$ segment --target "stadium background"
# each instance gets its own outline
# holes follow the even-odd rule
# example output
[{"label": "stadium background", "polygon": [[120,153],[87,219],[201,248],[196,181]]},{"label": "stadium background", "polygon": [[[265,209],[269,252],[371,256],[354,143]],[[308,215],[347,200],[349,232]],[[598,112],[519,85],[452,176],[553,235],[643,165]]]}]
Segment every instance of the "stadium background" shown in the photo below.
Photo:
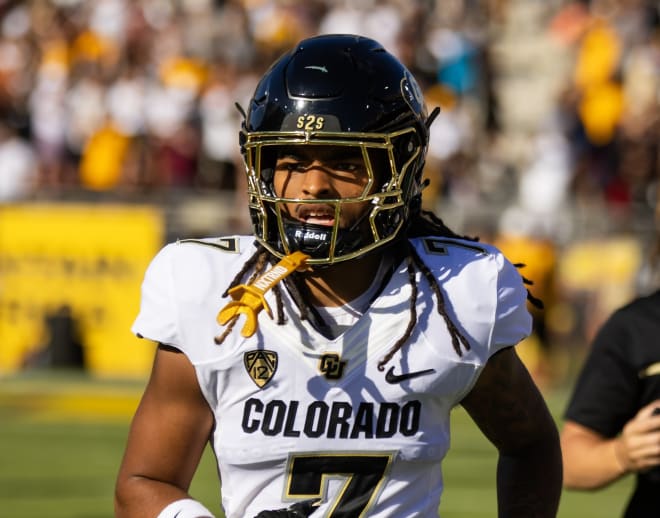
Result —
[{"label": "stadium background", "polygon": [[[165,241],[249,231],[237,137],[240,115],[233,103],[246,105],[258,77],[275,57],[300,39],[317,33],[348,32],[373,36],[394,53],[419,77],[429,105],[444,110],[433,126],[426,174],[431,182],[423,201],[457,231],[497,243],[513,261],[527,264],[521,273],[536,282],[531,291],[545,302],[545,311],[535,314],[535,333],[518,348],[560,419],[563,401],[595,330],[612,309],[658,285],[652,266],[658,238],[654,220],[660,163],[660,36],[658,2],[639,0],[548,1],[532,0],[224,0],[0,0],[0,440],[0,516],[55,516],[111,516],[111,487],[130,416],[151,363],[154,346],[135,339],[128,330],[139,305],[139,285],[148,262]],[[480,516],[458,501],[484,506],[483,517],[492,515],[492,480],[476,473],[491,473],[492,451],[483,446],[470,450],[480,440],[458,413],[457,453],[449,459],[448,473],[466,471],[461,497],[453,500],[449,491],[447,516]],[[84,477],[86,468],[99,477],[98,496],[79,499],[71,488],[96,479]],[[626,489],[618,487],[611,498],[591,496],[609,509],[616,508]],[[563,506],[562,516],[606,516],[588,505],[577,514]],[[80,472],[81,480],[61,477],[71,465]],[[107,451],[96,472],[87,460]],[[202,483],[213,499],[212,475]],[[80,507],[66,513],[70,500]]]}]

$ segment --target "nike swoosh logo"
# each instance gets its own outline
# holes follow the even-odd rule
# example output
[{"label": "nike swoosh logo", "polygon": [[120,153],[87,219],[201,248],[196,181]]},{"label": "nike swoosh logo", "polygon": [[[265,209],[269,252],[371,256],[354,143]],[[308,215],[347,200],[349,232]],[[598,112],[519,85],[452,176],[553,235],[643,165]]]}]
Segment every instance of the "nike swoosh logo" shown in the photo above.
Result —
[{"label": "nike swoosh logo", "polygon": [[393,384],[400,383],[407,380],[430,374],[435,372],[435,369],[427,369],[413,372],[398,374],[394,374],[394,367],[392,366],[386,373],[385,379],[387,383]]}]

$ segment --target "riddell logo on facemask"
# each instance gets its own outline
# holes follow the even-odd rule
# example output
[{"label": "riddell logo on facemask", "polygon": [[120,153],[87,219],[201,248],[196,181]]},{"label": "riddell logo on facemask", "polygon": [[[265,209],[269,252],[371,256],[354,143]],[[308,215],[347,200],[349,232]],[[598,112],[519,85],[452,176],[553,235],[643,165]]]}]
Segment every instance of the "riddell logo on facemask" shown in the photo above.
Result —
[{"label": "riddell logo on facemask", "polygon": [[305,241],[320,241],[325,242],[328,238],[328,233],[322,233],[309,230],[296,230],[295,235],[296,239],[301,239]]}]

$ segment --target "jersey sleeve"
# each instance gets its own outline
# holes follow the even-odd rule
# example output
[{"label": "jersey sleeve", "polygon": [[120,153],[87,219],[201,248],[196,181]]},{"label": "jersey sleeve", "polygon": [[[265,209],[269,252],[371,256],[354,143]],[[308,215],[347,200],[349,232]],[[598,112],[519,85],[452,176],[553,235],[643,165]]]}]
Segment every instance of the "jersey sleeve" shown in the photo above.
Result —
[{"label": "jersey sleeve", "polygon": [[625,424],[636,413],[638,377],[636,370],[626,353],[625,346],[630,340],[630,331],[624,314],[619,311],[614,313],[605,323],[595,337],[577,380],[565,413],[565,419],[573,421],[597,432],[606,437],[615,437]]},{"label": "jersey sleeve", "polygon": [[173,288],[172,261],[172,243],[162,249],[154,258],[146,270],[141,290],[141,300],[140,309],[131,329],[137,336],[177,347],[181,345],[176,310],[172,294]]},{"label": "jersey sleeve", "polygon": [[500,350],[517,345],[532,332],[532,317],[527,305],[527,291],[518,269],[495,247],[489,244],[463,240],[439,238],[423,238],[416,246],[435,274],[446,297],[445,309],[469,344],[469,349],[457,358],[454,350],[444,345],[445,340],[438,339],[446,325],[444,321],[437,320],[429,339],[432,343],[440,344],[439,350],[445,359],[450,359],[458,374],[454,400],[458,404],[473,387],[490,358]]},{"label": "jersey sleeve", "polygon": [[490,338],[491,348],[491,354],[503,348],[517,344],[531,333],[532,327],[532,318],[527,306],[527,292],[521,276],[516,267],[498,252],[495,257],[498,270],[496,294],[497,299],[493,319],[492,333]]}]

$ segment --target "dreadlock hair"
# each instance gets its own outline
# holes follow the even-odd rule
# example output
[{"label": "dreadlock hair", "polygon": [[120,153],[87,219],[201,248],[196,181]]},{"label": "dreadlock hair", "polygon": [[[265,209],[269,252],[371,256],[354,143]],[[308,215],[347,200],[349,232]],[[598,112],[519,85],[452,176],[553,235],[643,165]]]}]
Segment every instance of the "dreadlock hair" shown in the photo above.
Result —
[{"label": "dreadlock hair", "polygon": [[[432,273],[414,249],[407,238],[405,242],[406,250],[409,282],[413,290],[410,300],[410,318],[409,323],[404,333],[397,341],[388,353],[379,362],[378,369],[382,371],[385,366],[410,337],[417,321],[416,305],[417,291],[415,280],[415,267],[419,270],[428,283],[437,301],[437,311],[443,318],[450,333],[453,347],[458,356],[462,356],[461,344],[467,352],[470,348],[469,341],[458,328],[448,314],[444,296],[437,279]],[[460,235],[451,230],[443,221],[432,212],[424,210],[415,211],[407,232],[408,238],[427,236],[457,238],[477,241],[479,239]]]},{"label": "dreadlock hair", "polygon": [[[462,356],[463,350],[470,351],[469,341],[449,316],[444,295],[437,279],[409,242],[408,238],[433,236],[438,237],[455,238],[478,242],[479,238],[459,235],[452,230],[437,216],[432,211],[420,210],[413,212],[406,236],[403,243],[409,283],[412,289],[409,308],[410,317],[406,328],[401,336],[387,353],[378,363],[378,370],[383,371],[385,366],[410,338],[417,322],[417,305],[418,289],[415,277],[417,269],[427,281],[437,301],[437,311],[443,317],[450,334],[453,348],[458,356]],[[275,263],[275,258],[262,244],[256,244],[257,249],[236,275],[222,296],[228,296],[228,291],[242,282],[248,271],[254,269],[247,283],[254,281],[268,266]],[[311,312],[310,305],[304,302],[309,295],[309,290],[303,281],[302,274],[295,272],[284,280],[291,296],[298,308],[302,320],[310,320]],[[285,321],[281,289],[278,284],[273,289],[276,301],[276,321],[278,325],[283,325]],[[221,344],[230,333],[236,320],[229,322],[224,332],[214,339],[216,344]],[[527,298],[535,306],[542,307],[542,303],[527,290]],[[527,279],[522,277],[524,284],[533,284]],[[513,265],[520,269],[525,264],[518,263]]]},{"label": "dreadlock hair", "polygon": [[[268,263],[269,255],[260,244],[257,251],[246,261],[241,269],[236,275],[226,290],[221,295],[226,298],[230,289],[239,284],[248,271],[254,267],[254,271],[248,280],[248,284],[254,281],[260,273],[262,273]],[[232,330],[237,320],[232,318],[228,323],[223,333],[214,338],[214,342],[219,345],[223,342]],[[277,305],[278,325],[283,324],[284,320],[279,289],[275,286],[274,291],[277,295]]]},{"label": "dreadlock hair", "polygon": [[[252,282],[261,274],[265,272],[267,266],[275,263],[275,259],[262,244],[256,244],[256,250],[250,258],[246,261],[241,269],[235,276],[225,291],[223,292],[222,297],[227,297],[230,289],[240,284],[249,270],[254,269],[247,281],[248,284]],[[301,313],[301,318],[304,320],[308,318],[308,311],[297,285],[292,283],[286,283],[291,295],[298,307]],[[283,325],[285,321],[284,309],[281,290],[280,286],[276,284],[272,289],[276,299],[276,321],[277,325]],[[222,344],[233,328],[237,320],[232,318],[228,323],[223,333],[214,338],[214,342],[218,345]]]}]

